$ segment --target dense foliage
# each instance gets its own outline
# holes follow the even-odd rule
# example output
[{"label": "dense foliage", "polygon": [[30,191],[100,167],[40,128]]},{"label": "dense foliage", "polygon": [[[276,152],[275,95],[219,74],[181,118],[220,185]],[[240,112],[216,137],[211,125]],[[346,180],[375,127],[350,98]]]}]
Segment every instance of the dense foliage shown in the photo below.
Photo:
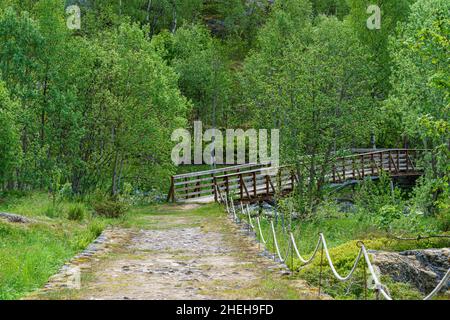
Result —
[{"label": "dense foliage", "polygon": [[[300,179],[296,193],[276,202],[273,215],[282,250],[288,248],[283,233],[288,229],[298,237],[300,252],[311,253],[318,231],[326,234],[338,272],[345,273],[351,268],[356,252],[356,239],[365,240],[368,248],[378,250],[400,250],[448,246],[450,227],[450,191],[449,46],[450,2],[446,0],[0,0],[0,211],[12,212],[35,219],[33,224],[16,225],[0,220],[0,299],[18,298],[40,287],[72,256],[83,249],[109,225],[140,227],[148,208],[143,205],[164,199],[171,173],[210,168],[205,166],[175,168],[171,161],[171,133],[178,128],[192,129],[193,121],[202,120],[204,128],[280,128],[281,162],[296,165]],[[419,164],[426,170],[413,189],[406,190],[394,185],[388,175],[382,175],[376,182],[367,181],[355,187],[330,191],[325,178],[336,157],[349,153],[352,148],[371,148],[413,148],[429,150]],[[340,298],[360,298],[365,295],[362,283],[338,284],[316,261],[309,268],[302,268],[301,276],[315,286],[321,281],[327,293]],[[420,293],[405,285],[386,280],[395,298],[421,298]],[[73,13],[65,10],[75,4],[81,12],[80,29],[69,28]],[[393,240],[392,235],[408,237],[440,235],[436,238],[409,241]],[[375,6],[380,9],[380,28],[369,28],[367,22],[377,21]],[[217,207],[201,207],[202,214],[223,214]],[[269,220],[262,218],[262,228],[267,235],[271,232]],[[289,262],[293,271],[299,268],[299,260]],[[364,276],[362,268],[357,270],[358,279]],[[270,239],[266,248],[275,249]]]},{"label": "dense foliage", "polygon": [[[167,176],[176,170],[170,162],[170,134],[176,127],[190,128],[194,120],[203,120],[205,127],[281,128],[282,162],[296,163],[305,180],[298,193],[297,205],[304,211],[315,211],[323,197],[324,177],[335,156],[355,147],[403,147],[432,149],[433,153],[424,161],[427,172],[414,193],[417,205],[429,213],[449,210],[449,71],[448,67],[449,5],[446,0],[324,0],[228,1],[134,0],[130,1],[50,0],[29,1],[5,0],[0,5],[0,185],[3,190],[55,190],[69,186],[74,194],[86,194],[98,189],[118,195],[130,184],[135,192],[167,191]],[[81,8],[81,30],[70,30],[67,26],[66,6],[74,4]],[[370,17],[369,4],[380,7],[381,23],[379,30],[368,28],[366,22]]]}]

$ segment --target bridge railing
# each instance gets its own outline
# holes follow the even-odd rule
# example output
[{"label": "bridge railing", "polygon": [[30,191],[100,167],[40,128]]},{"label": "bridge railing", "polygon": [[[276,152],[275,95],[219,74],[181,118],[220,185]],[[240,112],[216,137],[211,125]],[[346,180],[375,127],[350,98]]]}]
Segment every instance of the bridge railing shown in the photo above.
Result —
[{"label": "bridge railing", "polygon": [[422,171],[417,161],[425,150],[415,149],[391,149],[349,156],[336,159],[333,165],[329,180],[334,183],[341,183],[350,180],[362,180],[368,177],[380,175],[382,171],[389,173],[392,176],[397,176],[418,175]]},{"label": "bridge railing", "polygon": [[[289,166],[280,167],[274,175],[273,170],[265,170],[270,167],[270,163],[260,164],[253,163],[211,170],[172,176],[171,187],[168,198],[172,202],[207,197],[218,199],[220,192],[239,194],[241,201],[269,198],[278,192],[287,193],[292,191],[298,181],[298,177],[293,167]],[[354,180],[363,180],[367,177],[376,177],[385,172],[394,177],[403,176],[417,176],[423,173],[419,160],[427,150],[415,149],[388,149],[338,158],[333,161],[329,172],[326,176],[326,182],[339,184]]]},{"label": "bridge railing", "polygon": [[246,164],[210,170],[177,175],[171,176],[171,185],[168,197],[168,201],[180,201],[211,196],[215,196],[215,187],[214,178],[217,176],[232,174],[244,171],[253,170],[261,170],[261,168],[267,167],[270,165],[266,163],[255,164],[254,162],[250,164]]},{"label": "bridge railing", "polygon": [[217,176],[214,179],[214,185],[216,186],[215,195],[216,202],[222,194],[223,195],[237,194],[241,201],[245,201],[260,198],[270,197],[278,192],[283,193],[291,192],[294,188],[297,181],[297,177],[293,170],[290,166],[283,166],[278,168],[262,168]]}]

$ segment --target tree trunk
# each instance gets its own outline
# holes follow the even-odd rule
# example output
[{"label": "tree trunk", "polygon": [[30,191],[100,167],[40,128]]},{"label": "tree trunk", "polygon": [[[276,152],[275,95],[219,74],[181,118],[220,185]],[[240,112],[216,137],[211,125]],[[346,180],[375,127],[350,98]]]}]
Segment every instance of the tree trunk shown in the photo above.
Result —
[{"label": "tree trunk", "polygon": [[177,11],[176,4],[175,0],[172,0],[172,12],[173,18],[171,32],[174,34],[177,28]]},{"label": "tree trunk", "polygon": [[112,183],[111,194],[114,198],[117,195],[118,191],[118,183],[119,167],[119,156],[118,152],[116,152],[115,157],[112,175]]}]

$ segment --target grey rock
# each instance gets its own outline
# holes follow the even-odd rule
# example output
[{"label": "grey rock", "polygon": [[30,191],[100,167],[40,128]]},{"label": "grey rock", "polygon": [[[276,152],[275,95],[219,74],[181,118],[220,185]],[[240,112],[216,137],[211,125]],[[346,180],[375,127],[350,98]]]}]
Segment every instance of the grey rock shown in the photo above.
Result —
[{"label": "grey rock", "polygon": [[14,214],[0,212],[0,217],[1,219],[5,219],[12,223],[30,223],[34,221],[30,219],[23,216],[18,215]]},{"label": "grey rock", "polygon": [[[378,266],[383,275],[389,275],[394,281],[410,283],[423,293],[428,293],[432,291],[443,278],[445,274],[450,268],[450,248],[444,248],[442,249],[412,250],[398,253],[394,252],[374,251],[370,252],[373,258],[374,265]],[[450,280],[443,290],[444,291],[450,289]]]},{"label": "grey rock", "polygon": [[272,211],[274,210],[273,206],[265,202],[263,202],[263,204],[261,206],[263,210]]}]

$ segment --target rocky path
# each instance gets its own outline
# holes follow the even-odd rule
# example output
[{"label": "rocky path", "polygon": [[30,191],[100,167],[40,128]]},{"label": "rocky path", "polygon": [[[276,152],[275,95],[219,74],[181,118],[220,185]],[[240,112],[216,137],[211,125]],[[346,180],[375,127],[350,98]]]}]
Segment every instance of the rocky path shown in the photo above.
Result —
[{"label": "rocky path", "polygon": [[[111,229],[106,232],[99,244],[77,257],[58,274],[52,278],[46,288],[29,298],[46,299],[203,299],[313,299],[318,296],[303,281],[291,279],[284,268],[261,254],[262,250],[255,240],[234,225],[214,206],[200,207],[193,205],[186,205],[177,207],[168,207],[151,214],[141,214],[132,227]],[[81,282],[77,284],[76,277],[77,270],[81,270]]]}]

